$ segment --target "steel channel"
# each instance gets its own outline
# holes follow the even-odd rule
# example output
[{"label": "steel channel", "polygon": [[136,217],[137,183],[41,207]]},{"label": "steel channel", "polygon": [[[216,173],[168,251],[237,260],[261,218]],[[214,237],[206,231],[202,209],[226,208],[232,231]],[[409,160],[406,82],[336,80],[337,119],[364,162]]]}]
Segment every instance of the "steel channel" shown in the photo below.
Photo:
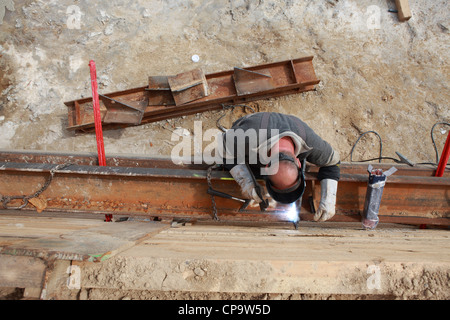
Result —
[{"label": "steel channel", "polygon": [[[205,165],[176,166],[168,159],[114,157],[114,163],[134,166],[113,166],[101,167],[93,165],[72,165],[56,172],[52,183],[43,194],[47,200],[47,211],[105,213],[210,220],[212,208],[210,196],[206,194],[207,187]],[[430,176],[435,169],[414,169],[415,172],[426,176],[411,176],[405,175],[389,177],[383,197],[380,212],[381,221],[408,223],[449,225],[449,209],[450,179],[449,175],[439,178]],[[42,185],[51,170],[58,163],[74,162],[91,163],[95,157],[87,155],[71,156],[56,154],[40,154],[0,153],[0,194],[5,195],[31,194]],[[350,172],[363,172],[366,165],[342,164],[341,168],[342,176],[338,189],[337,213],[333,221],[357,221],[363,205],[368,176],[361,173],[354,174]],[[288,221],[287,208],[282,206],[263,213],[256,208],[252,208],[242,213],[237,212],[241,204],[236,201],[216,197],[220,219],[230,221]],[[317,168],[313,167],[307,174],[307,189],[303,200],[301,220],[312,220],[312,211],[309,205],[309,197],[313,197],[317,208],[320,197],[320,185],[317,180]],[[214,186],[220,191],[239,196],[239,188],[227,172],[214,172],[212,177]],[[56,163],[45,163],[33,162],[33,160],[52,159]],[[410,172],[408,168],[402,166],[399,172]],[[29,204],[26,209],[34,210]]]},{"label": "steel channel", "polygon": [[[245,69],[253,71],[264,70],[271,70],[270,73],[279,74],[281,77],[274,77],[277,84],[275,88],[249,94],[241,95],[237,94],[232,77],[234,71],[229,71],[207,74],[206,78],[210,83],[212,93],[206,97],[178,106],[154,106],[146,108],[141,124],[157,121],[183,115],[188,115],[209,110],[213,110],[221,108],[221,104],[226,103],[233,104],[290,94],[299,93],[305,91],[313,90],[315,85],[320,82],[315,75],[314,68],[312,63],[313,57],[299,58],[301,59],[290,60],[247,68]],[[68,129],[83,131],[88,132],[92,131],[93,123],[88,122],[82,123],[78,123],[80,116],[76,117],[82,104],[89,104],[91,99],[86,98],[72,101],[65,103],[69,109],[69,124]],[[139,101],[140,105],[146,101],[148,105],[148,94],[147,87],[141,87],[103,95],[105,96],[117,99],[122,103],[128,103]],[[105,124],[103,129],[108,129],[119,128],[129,126],[126,124]],[[290,81],[284,79],[289,77]]]}]

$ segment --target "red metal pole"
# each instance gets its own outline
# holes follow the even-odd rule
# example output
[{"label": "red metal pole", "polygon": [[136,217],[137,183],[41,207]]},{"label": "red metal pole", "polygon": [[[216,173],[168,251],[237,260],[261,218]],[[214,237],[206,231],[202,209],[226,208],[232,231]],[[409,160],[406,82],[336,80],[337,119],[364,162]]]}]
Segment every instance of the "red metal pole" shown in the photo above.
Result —
[{"label": "red metal pole", "polygon": [[[98,88],[96,72],[96,67],[95,63],[92,59],[89,63],[91,80],[92,93],[93,101],[94,117],[96,137],[97,145],[99,166],[106,166],[106,161],[105,156],[103,136],[102,129],[101,117],[99,101]],[[112,222],[112,214],[105,214],[105,222]]]},{"label": "red metal pole", "polygon": [[441,156],[435,176],[440,177],[442,177],[449,159],[450,155],[450,132],[449,132],[447,137],[445,145],[443,150]]},{"label": "red metal pole", "polygon": [[96,137],[98,154],[98,160],[100,166],[106,166],[104,146],[102,130],[101,116],[99,102],[98,88],[96,72],[96,67],[95,63],[92,59],[89,63],[90,71],[92,92],[93,102],[94,116]]}]

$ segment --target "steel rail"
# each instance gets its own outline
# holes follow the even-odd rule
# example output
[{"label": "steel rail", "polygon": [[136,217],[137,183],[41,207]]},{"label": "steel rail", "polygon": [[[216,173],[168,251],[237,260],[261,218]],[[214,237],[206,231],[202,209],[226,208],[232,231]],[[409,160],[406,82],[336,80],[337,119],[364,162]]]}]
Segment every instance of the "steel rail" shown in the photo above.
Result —
[{"label": "steel rail", "polygon": [[[86,154],[80,155],[41,153],[0,152],[0,196],[11,196],[32,194],[42,186],[52,169],[61,164],[69,164],[54,173],[53,181],[41,195],[46,201],[45,211],[76,212],[150,217],[157,219],[212,220],[212,208],[211,197],[207,194],[206,165],[176,165],[169,159],[158,158],[117,156],[107,157],[107,163],[111,166],[95,166],[96,156]],[[389,177],[385,188],[380,209],[380,222],[392,222],[409,224],[450,225],[450,177],[448,173],[441,177],[434,177],[435,168],[423,166],[415,167],[395,164],[399,171]],[[339,182],[335,217],[329,221],[359,221],[363,208],[368,177],[367,164],[343,163],[341,167],[341,178]],[[220,221],[289,222],[298,211],[291,206],[277,204],[264,212],[259,211],[259,207],[250,207],[242,212],[238,212],[241,202],[215,197]],[[307,167],[306,177],[307,185],[300,212],[300,220],[313,220],[313,213],[320,199],[320,185],[317,179],[318,167]],[[226,171],[214,171],[212,175],[213,186],[220,191],[240,197],[239,186]],[[386,164],[373,164],[385,170],[393,165]],[[20,206],[20,199],[11,201],[11,206]],[[29,203],[23,210],[36,210]]]},{"label": "steel rail", "polygon": [[[110,93],[102,95],[108,99],[113,99],[117,102],[114,110],[104,101],[100,100],[101,106],[102,122],[104,130],[127,127],[131,125],[138,125],[206,111],[221,109],[223,104],[232,105],[273,97],[300,93],[312,90],[321,81],[317,79],[312,61],[313,56],[244,68],[251,72],[265,72],[271,75],[272,82],[270,87],[266,87],[257,80],[248,82],[251,86],[251,90],[244,93],[239,93],[236,87],[239,83],[234,78],[234,69],[205,75],[206,81],[211,93],[203,98],[179,105],[173,104],[173,97],[170,91],[157,89],[153,90],[146,86]],[[94,119],[92,109],[92,98],[84,98],[65,102],[68,109],[68,124],[67,129],[91,133],[94,129]],[[136,108],[139,121],[131,123],[129,121],[129,108]],[[120,121],[120,105],[125,106],[124,121]],[[108,112],[115,112],[115,117],[108,117]],[[158,104],[149,103],[154,100],[159,101]]]}]

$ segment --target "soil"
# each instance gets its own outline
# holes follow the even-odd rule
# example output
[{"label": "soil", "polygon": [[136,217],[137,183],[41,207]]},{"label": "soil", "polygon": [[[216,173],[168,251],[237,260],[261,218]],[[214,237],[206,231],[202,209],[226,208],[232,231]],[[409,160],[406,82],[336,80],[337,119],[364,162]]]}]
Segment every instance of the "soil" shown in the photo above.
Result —
[{"label": "soil", "polygon": [[[449,5],[447,1],[417,1],[412,5],[413,17],[407,22],[399,22],[396,14],[387,11],[395,7],[393,1],[282,1],[276,0],[256,1],[179,1],[173,4],[161,0],[128,2],[119,0],[93,5],[83,1],[34,1],[14,0],[14,12],[7,9],[0,28],[1,80],[2,91],[0,113],[0,149],[31,149],[56,151],[97,152],[94,134],[77,134],[67,130],[67,109],[63,102],[91,96],[88,60],[95,59],[101,94],[145,85],[149,75],[170,75],[201,67],[205,73],[209,73],[312,55],[317,76],[321,81],[316,91],[249,103],[257,110],[289,113],[300,117],[340,152],[343,161],[350,161],[349,152],[361,133],[374,130],[381,136],[383,143],[383,156],[394,156],[396,150],[414,162],[437,162],[429,133],[435,122],[450,122],[449,99]],[[162,129],[164,122],[104,132],[106,154],[121,153],[169,156],[174,143],[170,141],[172,132]],[[194,121],[202,120],[203,129],[216,128],[216,121],[222,113],[215,111],[169,120],[169,127],[180,127],[192,130]],[[379,145],[377,137],[372,134],[364,136],[355,150],[353,160],[378,157]],[[439,152],[443,147],[449,126],[437,126],[434,133]],[[223,125],[228,126],[242,114],[240,110],[223,118]],[[195,53],[201,60],[196,63],[191,60]]]},{"label": "soil", "polygon": [[[436,156],[430,136],[433,125],[439,122],[450,122],[449,57],[450,3],[445,0],[434,1],[418,0],[410,3],[414,15],[408,22],[399,22],[396,14],[387,11],[395,8],[394,1],[382,0],[341,1],[335,0],[305,1],[263,0],[213,1],[189,0],[178,1],[134,1],[116,0],[93,4],[89,1],[50,0],[46,1],[18,0],[0,0],[0,9],[10,2],[14,3],[13,11],[9,5],[0,21],[0,149],[84,152],[97,152],[94,134],[78,134],[67,130],[67,109],[63,102],[91,96],[88,62],[92,59],[96,62],[100,94],[147,85],[148,76],[176,74],[199,67],[208,73],[314,55],[313,63],[320,82],[315,91],[248,103],[257,111],[273,111],[297,115],[340,152],[342,162],[350,161],[350,153],[356,141],[366,131],[376,131],[382,139],[383,156],[395,157],[396,150],[414,163],[436,163]],[[202,121],[203,130],[214,128],[223,111],[211,111],[140,126],[104,132],[106,154],[127,154],[169,157],[174,144],[170,130],[180,126],[193,132],[194,121]],[[353,154],[353,161],[378,157],[380,145],[375,134],[368,134],[361,139]],[[450,128],[446,125],[437,125],[433,133],[439,155],[443,147]],[[244,113],[238,109],[224,116],[221,123],[227,127]],[[116,299],[126,297],[104,291],[102,297]],[[173,297],[171,292],[161,292],[152,297]],[[99,292],[93,289],[86,296],[98,297]],[[195,54],[199,56],[199,63],[190,59]],[[292,297],[284,294],[283,299]]]}]

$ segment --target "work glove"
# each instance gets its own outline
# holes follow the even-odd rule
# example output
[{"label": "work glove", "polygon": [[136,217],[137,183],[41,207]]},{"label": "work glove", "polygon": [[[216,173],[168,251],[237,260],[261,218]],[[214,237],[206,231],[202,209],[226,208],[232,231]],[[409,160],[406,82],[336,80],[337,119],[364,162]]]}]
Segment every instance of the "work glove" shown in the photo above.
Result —
[{"label": "work glove", "polygon": [[[262,197],[268,201],[268,208],[274,209],[275,208],[276,208],[278,203],[272,198],[271,197],[269,193],[264,193],[266,194]],[[260,202],[256,202],[253,200],[251,200],[248,206],[250,208],[254,208],[258,207]]]},{"label": "work glove", "polygon": [[257,203],[261,203],[262,199],[258,196],[255,185],[252,178],[251,173],[248,168],[245,164],[240,164],[233,167],[230,171],[230,173],[235,180],[239,185],[241,189],[241,192],[244,197],[245,198],[253,200]]},{"label": "work glove", "polygon": [[314,216],[314,221],[325,221],[331,219],[335,215],[336,197],[338,181],[331,179],[324,179],[320,181],[321,187],[321,198],[320,202],[319,207]]}]

